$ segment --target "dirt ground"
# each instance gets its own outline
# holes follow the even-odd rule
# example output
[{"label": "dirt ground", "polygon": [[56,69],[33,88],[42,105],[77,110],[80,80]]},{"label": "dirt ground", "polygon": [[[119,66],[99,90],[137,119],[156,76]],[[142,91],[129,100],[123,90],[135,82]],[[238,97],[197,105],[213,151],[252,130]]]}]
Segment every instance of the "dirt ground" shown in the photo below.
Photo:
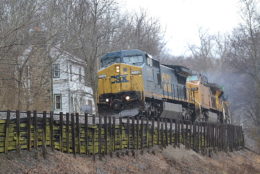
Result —
[{"label": "dirt ground", "polygon": [[143,155],[139,152],[135,157],[126,155],[118,157],[114,154],[113,159],[108,156],[103,157],[101,161],[97,155],[94,162],[91,157],[81,156],[77,155],[76,158],[71,154],[67,154],[56,151],[52,152],[49,148],[46,159],[43,158],[41,151],[31,151],[33,152],[23,151],[19,154],[16,152],[10,152],[7,154],[0,154],[0,173],[3,174],[124,174],[134,174],[138,173],[151,174],[161,174],[165,173],[170,174],[260,174],[260,156],[247,150],[243,150],[230,153],[219,152],[212,155],[212,157],[203,156],[191,150],[187,150],[183,148],[174,148],[169,146],[163,149],[155,148],[153,153],[145,151]]}]

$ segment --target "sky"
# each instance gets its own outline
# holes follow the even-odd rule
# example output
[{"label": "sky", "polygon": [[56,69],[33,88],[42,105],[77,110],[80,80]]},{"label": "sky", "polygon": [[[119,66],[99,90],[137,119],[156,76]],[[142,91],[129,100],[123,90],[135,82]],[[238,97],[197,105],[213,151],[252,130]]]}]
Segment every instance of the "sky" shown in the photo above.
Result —
[{"label": "sky", "polygon": [[166,47],[171,54],[176,56],[189,54],[188,51],[188,45],[199,44],[198,32],[200,28],[204,31],[206,31],[210,34],[225,33],[231,33],[233,28],[237,26],[241,20],[239,9],[240,5],[238,0],[118,0],[118,1],[122,8],[128,12],[140,11],[140,9],[145,10],[149,16],[159,19],[162,26],[163,30],[165,30],[165,39],[167,43]]}]

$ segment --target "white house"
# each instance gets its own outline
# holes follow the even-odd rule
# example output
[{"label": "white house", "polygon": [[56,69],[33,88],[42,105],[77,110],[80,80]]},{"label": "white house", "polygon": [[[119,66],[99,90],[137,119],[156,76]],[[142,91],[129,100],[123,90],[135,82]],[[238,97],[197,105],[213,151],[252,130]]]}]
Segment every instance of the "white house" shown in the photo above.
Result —
[{"label": "white house", "polygon": [[86,112],[91,113],[95,113],[95,107],[93,97],[93,92],[92,88],[87,86],[85,80],[85,68],[86,63],[82,60],[72,55],[65,51],[62,52],[55,48],[52,48],[50,56],[54,59],[52,77],[53,75],[53,109],[55,113],[61,112],[65,113],[69,112],[70,113],[75,112],[82,113]]}]

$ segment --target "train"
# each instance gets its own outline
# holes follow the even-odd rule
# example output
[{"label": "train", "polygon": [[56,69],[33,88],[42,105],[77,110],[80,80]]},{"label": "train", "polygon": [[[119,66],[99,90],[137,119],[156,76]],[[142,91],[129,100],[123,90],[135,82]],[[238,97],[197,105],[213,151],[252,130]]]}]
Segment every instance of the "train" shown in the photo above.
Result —
[{"label": "train", "polygon": [[105,115],[111,115],[120,117],[141,115],[150,118],[165,118],[187,120],[192,121],[230,123],[229,102],[225,99],[223,89],[216,84],[209,82],[206,76],[193,71],[186,67],[178,65],[172,65],[162,64],[145,51],[135,49],[130,50],[122,50],[108,53],[100,58],[100,68],[97,75],[98,79],[97,103],[99,113]]}]

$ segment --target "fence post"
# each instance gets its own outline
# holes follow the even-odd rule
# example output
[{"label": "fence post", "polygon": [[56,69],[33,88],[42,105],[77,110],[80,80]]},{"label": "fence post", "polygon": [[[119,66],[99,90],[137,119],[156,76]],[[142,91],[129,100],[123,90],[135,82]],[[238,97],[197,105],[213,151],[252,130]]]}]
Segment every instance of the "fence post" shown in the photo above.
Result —
[{"label": "fence post", "polygon": [[63,152],[63,112],[60,112],[60,151]]},{"label": "fence post", "polygon": [[138,151],[139,147],[139,135],[140,137],[139,132],[139,117],[137,117],[137,124],[136,131],[137,143],[136,148]]},{"label": "fence post", "polygon": [[236,126],[232,125],[232,130],[233,144],[233,150],[236,150],[236,132],[235,127]]},{"label": "fence post", "polygon": [[98,149],[99,159],[103,158],[102,157],[101,155],[102,151],[102,140],[101,133],[102,129],[101,131],[102,121],[102,119],[100,115],[97,117],[99,118],[98,131]]},{"label": "fence post", "polygon": [[184,144],[184,130],[183,132],[184,128],[184,124],[183,120],[180,120],[180,128],[181,134],[179,135],[181,135],[180,139],[180,143]]},{"label": "fence post", "polygon": [[72,151],[74,155],[74,157],[76,157],[76,153],[75,140],[75,124],[74,115],[75,114],[71,113],[71,121],[72,127],[71,125],[72,133]]},{"label": "fence post", "polygon": [[173,125],[172,119],[170,119],[170,145],[172,145],[172,123]]},{"label": "fence post", "polygon": [[151,145],[153,148],[154,144],[154,118],[152,118],[152,122],[151,135]]},{"label": "fence post", "polygon": [[237,151],[238,147],[238,139],[237,136],[238,138],[237,133],[237,126],[234,126],[235,132],[235,148]]},{"label": "fence post", "polygon": [[192,148],[195,152],[196,150],[195,148],[196,144],[195,146],[196,142],[195,143],[196,139],[195,141],[196,137],[196,122],[193,122],[193,134],[192,136],[193,138]]},{"label": "fence post", "polygon": [[201,152],[202,152],[203,146],[203,123],[200,123],[200,135],[199,133],[200,139],[200,146],[199,147]]},{"label": "fence post", "polygon": [[219,151],[220,147],[220,127],[219,126],[221,125],[217,124],[217,151]]},{"label": "fence post", "polygon": [[225,150],[227,153],[228,149],[228,124],[225,124],[225,137],[224,142]]},{"label": "fence post", "polygon": [[85,150],[85,154],[88,155],[88,143],[89,145],[88,140],[88,113],[85,113],[85,146],[86,144]]},{"label": "fence post", "polygon": [[188,140],[189,138],[188,133],[188,129],[189,123],[190,122],[186,121],[185,128],[185,148],[188,149]]},{"label": "fence post", "polygon": [[54,151],[54,147],[53,136],[54,138],[53,132],[54,134],[53,129],[53,113],[51,110],[50,115],[50,138],[52,151]]},{"label": "fence post", "polygon": [[69,136],[69,113],[66,113],[66,148],[68,154],[70,151]]},{"label": "fence post", "polygon": [[178,118],[178,127],[177,125],[178,129],[178,148],[180,148],[181,138],[181,122]]},{"label": "fence post", "polygon": [[240,127],[237,126],[237,149],[239,149],[240,145]]},{"label": "fence post", "polygon": [[21,151],[20,146],[20,111],[17,110],[16,113],[16,130],[17,134],[16,145],[17,152],[20,153],[20,149]]},{"label": "fence post", "polygon": [[109,133],[110,139],[109,143],[110,147],[109,150],[110,148],[110,157],[112,157],[113,153],[113,131],[112,122],[112,118],[110,115],[109,120]]},{"label": "fence post", "polygon": [[132,118],[132,145],[133,147],[132,154],[134,157],[135,153],[134,151],[136,146],[135,145],[135,136],[136,138],[135,133],[135,120],[136,119]]},{"label": "fence post", "polygon": [[178,139],[177,141],[178,137],[178,129],[177,131],[178,128],[177,121],[178,120],[174,119],[174,131],[175,129],[174,133],[175,131],[174,138],[174,147],[177,147],[178,143]]},{"label": "fence post", "polygon": [[232,151],[231,144],[232,140],[231,139],[232,137],[230,135],[230,125],[228,125],[227,130],[228,139],[227,137],[228,145],[228,150]]},{"label": "fence post", "polygon": [[42,140],[42,145],[43,157],[46,158],[46,152],[47,154],[46,147],[46,139],[47,135],[46,137],[47,128],[47,124],[46,111],[44,111],[43,114],[43,125]]},{"label": "fence post", "polygon": [[218,136],[219,140],[218,143],[218,147],[219,151],[222,151],[222,138],[223,134],[222,133],[222,128],[220,123],[218,126]]},{"label": "fence post", "polygon": [[127,155],[129,155],[130,143],[130,132],[129,119],[129,115],[127,118]]},{"label": "fence post", "polygon": [[144,120],[144,141],[143,148],[148,148],[149,147],[148,136],[147,134],[148,130],[147,132],[148,127],[148,123],[147,116]]},{"label": "fence post", "polygon": [[30,152],[31,150],[31,111],[27,111],[27,129],[28,141],[27,139],[28,142],[27,147]]},{"label": "fence post", "polygon": [[210,125],[211,133],[211,137],[210,135],[211,139],[211,149],[214,149],[214,124],[212,124]]},{"label": "fence post", "polygon": [[159,147],[160,143],[160,120],[161,119],[157,118],[157,144]]},{"label": "fence post", "polygon": [[242,126],[241,127],[242,131],[241,129],[242,135],[242,146],[244,149],[245,145],[244,132]]},{"label": "fence post", "polygon": [[203,132],[203,145],[202,143],[203,152],[205,152],[206,148],[206,123],[204,123],[202,124],[203,128],[202,126]]},{"label": "fence post", "polygon": [[222,123],[220,126],[220,148],[222,152],[224,149],[224,138],[225,136],[224,131],[224,127]]},{"label": "fence post", "polygon": [[76,113],[76,126],[77,140],[77,145],[78,153],[80,154],[81,153],[81,149],[80,136],[80,127],[81,129],[79,122],[79,115],[80,114]]},{"label": "fence post", "polygon": [[161,119],[161,131],[160,129],[161,133],[161,147],[164,148],[164,144],[165,146],[164,141],[164,121],[165,120]]},{"label": "fence post", "polygon": [[147,118],[145,119],[146,123],[145,128],[146,142],[146,148],[149,148],[150,147],[149,138],[149,133],[147,133],[151,131],[148,131],[148,125],[149,123]]},{"label": "fence post", "polygon": [[192,149],[193,149],[193,123],[191,120],[189,123],[189,130],[190,128],[189,133],[189,148]]},{"label": "fence post", "polygon": [[105,145],[105,152],[104,150],[105,153],[103,154],[107,155],[108,150],[107,143],[107,138],[108,140],[107,135],[108,130],[107,121],[107,116],[105,116],[104,119],[104,131]]},{"label": "fence post", "polygon": [[233,131],[232,129],[233,135],[232,134],[233,139],[233,146],[235,151],[236,149],[236,126],[233,125],[232,128],[233,126]]},{"label": "fence post", "polygon": [[212,149],[216,150],[217,136],[216,128],[216,124],[213,125],[214,141],[214,148]]},{"label": "fence post", "polygon": [[216,128],[217,130],[217,125],[215,124],[214,123],[213,128],[214,132],[213,130],[214,134],[214,150],[216,151],[217,137],[217,133]]},{"label": "fence post", "polygon": [[143,116],[141,119],[141,154],[143,154],[143,126],[144,122],[143,121]]},{"label": "fence post", "polygon": [[5,141],[4,145],[5,143],[4,150],[6,154],[8,152],[9,140],[9,128],[10,116],[10,112],[8,109],[7,114],[5,126]]},{"label": "fence post", "polygon": [[33,111],[34,123],[34,148],[37,149],[38,149],[38,135],[37,120],[37,111]]},{"label": "fence post", "polygon": [[168,145],[168,121],[169,120],[165,119],[165,141],[166,139],[165,143],[165,147],[169,146]]},{"label": "fence post", "polygon": [[220,145],[219,143],[220,149],[220,151],[223,151],[223,134],[224,136],[223,129],[224,129],[223,124],[220,124],[219,127],[219,133],[220,143],[219,141]]},{"label": "fence post", "polygon": [[197,124],[197,142],[198,140],[197,145],[197,151],[200,152],[201,146],[201,125],[200,127],[201,123],[199,121]]},{"label": "fence post", "polygon": [[232,129],[233,128],[232,125],[229,125],[229,133],[230,147],[230,151],[233,152],[233,142]]},{"label": "fence post", "polygon": [[116,137],[117,139],[116,134],[116,119],[117,118],[113,117],[113,153],[116,149]]},{"label": "fence post", "polygon": [[119,120],[119,125],[120,139],[120,150],[123,150],[123,128],[122,117],[120,117]]},{"label": "fence post", "polygon": [[179,149],[180,148],[181,138],[181,124],[179,118],[177,121],[177,126],[178,137],[177,140],[178,138],[177,143],[178,141],[177,145]]},{"label": "fence post", "polygon": [[[119,150],[121,149],[121,145],[120,138],[121,140],[120,131],[120,126],[121,128],[120,123],[120,119],[118,119],[118,124],[117,124],[117,120],[115,118],[115,133],[116,139],[115,137],[115,142],[116,156],[119,157],[120,157],[120,155],[118,151]],[[117,126],[117,127],[116,129],[116,124]]]},{"label": "fence post", "polygon": [[93,128],[92,133],[92,149],[93,153],[92,151],[93,159],[95,162],[95,115],[92,115],[92,128],[93,126],[92,130]]},{"label": "fence post", "polygon": [[215,150],[216,144],[216,126],[214,123],[212,126],[213,131],[212,129],[213,141],[213,150]]},{"label": "fence post", "polygon": [[210,147],[210,143],[209,140],[210,142],[209,138],[210,132],[209,128],[209,124],[207,122],[205,126],[206,126],[206,148],[209,148]]}]

